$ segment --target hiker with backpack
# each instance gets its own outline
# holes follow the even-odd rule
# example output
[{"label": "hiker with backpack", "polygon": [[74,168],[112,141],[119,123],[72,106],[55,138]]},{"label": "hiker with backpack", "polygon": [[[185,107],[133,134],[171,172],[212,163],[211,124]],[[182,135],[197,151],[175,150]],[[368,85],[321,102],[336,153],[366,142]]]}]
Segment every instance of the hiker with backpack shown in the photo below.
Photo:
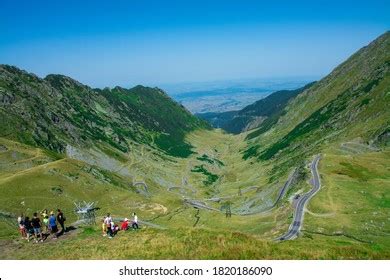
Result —
[{"label": "hiker with backpack", "polygon": [[57,220],[58,222],[61,226],[61,233],[65,235],[66,228],[64,224],[66,220],[66,219],[63,213],[60,209],[57,209]]}]

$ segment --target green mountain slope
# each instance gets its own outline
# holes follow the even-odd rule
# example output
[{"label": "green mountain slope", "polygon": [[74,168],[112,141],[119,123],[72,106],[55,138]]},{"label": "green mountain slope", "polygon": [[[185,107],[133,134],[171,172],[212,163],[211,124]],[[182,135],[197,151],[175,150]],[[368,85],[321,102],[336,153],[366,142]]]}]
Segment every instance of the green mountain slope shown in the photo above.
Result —
[{"label": "green mountain slope", "polygon": [[128,141],[147,144],[159,148],[168,154],[176,156],[188,156],[191,152],[191,146],[183,141],[186,133],[196,128],[208,126],[192,115],[183,107],[171,99],[161,89],[138,86],[131,89],[117,87],[113,89],[92,89],[68,77],[60,75],[49,75],[43,80],[34,75],[10,66],[0,65],[0,96],[1,136],[28,144],[43,147],[60,153],[64,153],[68,144],[84,147],[102,143],[107,144],[115,149],[126,153],[129,149]]},{"label": "green mountain slope", "polygon": [[207,113],[197,114],[197,116],[207,121],[215,127],[224,129],[225,131],[236,134],[259,127],[260,131],[267,131],[272,125],[276,123],[282,114],[284,114],[284,108],[290,100],[314,84],[313,82],[303,87],[295,90],[285,90],[277,91],[258,101],[238,111],[231,111],[219,113]]},{"label": "green mountain slope", "polygon": [[[390,161],[390,107],[390,33],[388,32],[360,50],[326,77],[283,103],[277,98],[266,107],[262,101],[248,109],[248,114],[267,111],[267,118],[258,129],[238,134],[226,133],[220,129],[212,129],[189,113],[160,90],[138,86],[134,88],[92,89],[64,76],[52,75],[42,79],[10,66],[0,66],[0,258],[147,258],[236,258],[385,259],[389,257]],[[55,209],[59,207],[65,211],[68,224],[73,224],[78,228],[56,242],[49,241],[35,246],[17,238],[16,217],[21,212],[29,215],[44,208]],[[135,211],[144,223],[138,232],[121,232],[114,239],[102,238],[99,226],[80,225],[73,206],[76,201],[97,201],[99,206],[98,219],[110,211],[117,222]],[[305,217],[297,239],[278,243],[273,240],[286,232],[292,222],[297,199],[310,190],[311,162],[314,154],[321,154],[318,169],[321,185],[320,189],[304,208]],[[110,253],[112,245],[129,244],[135,236],[141,253],[126,249],[120,254]]]},{"label": "green mountain slope", "polygon": [[260,129],[248,135],[249,146],[244,154],[245,158],[255,157],[261,161],[273,159],[292,162],[309,154],[314,153],[324,147],[330,146],[357,139],[362,143],[373,144],[380,138],[384,142],[388,134],[390,122],[390,112],[388,108],[390,101],[390,31],[386,33],[353,55],[346,61],[339,66],[330,74],[295,98],[289,103],[284,112],[286,112],[270,130],[266,132]]}]

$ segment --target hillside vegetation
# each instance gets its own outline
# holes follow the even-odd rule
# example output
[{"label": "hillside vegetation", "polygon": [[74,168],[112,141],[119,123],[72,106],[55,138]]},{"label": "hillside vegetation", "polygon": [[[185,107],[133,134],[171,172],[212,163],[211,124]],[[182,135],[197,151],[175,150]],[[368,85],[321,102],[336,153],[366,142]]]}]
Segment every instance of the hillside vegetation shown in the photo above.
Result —
[{"label": "hillside vegetation", "polygon": [[[237,134],[231,134],[219,129],[213,129],[173,101],[161,89],[138,86],[133,88],[93,89],[65,76],[50,75],[43,79],[11,66],[0,65],[0,259],[123,259],[129,258],[176,259],[388,259],[390,250],[390,110],[390,33],[388,32],[353,55],[323,79],[302,89],[286,92],[283,98],[278,93],[245,109],[247,116],[265,115],[257,128]],[[65,236],[39,244],[28,243],[18,237],[16,218],[21,212],[30,215],[45,208],[52,209],[62,208],[67,218],[67,223],[76,227]],[[141,224],[141,231],[120,232],[113,240],[102,236],[99,225],[83,225],[74,211],[74,202],[96,202],[98,221],[109,211],[117,222],[137,211]],[[312,173],[310,163],[316,154],[322,154],[318,169],[322,187],[304,208],[305,217],[297,239],[281,242],[274,241],[288,230],[298,198],[310,190]]]},{"label": "hillside vegetation", "polygon": [[1,136],[16,140],[22,143],[38,146],[60,153],[66,152],[67,144],[80,147],[94,146],[97,142],[106,144],[123,152],[128,152],[130,147],[128,141],[147,144],[159,148],[168,154],[186,157],[191,153],[191,146],[183,141],[185,134],[193,129],[207,126],[192,115],[183,107],[175,102],[160,89],[137,86],[131,89],[116,87],[112,89],[92,89],[68,77],[60,75],[48,75],[45,79],[41,79],[34,75],[10,66],[0,65],[0,96]]},{"label": "hillside vegetation", "polygon": [[327,76],[300,94],[287,105],[285,113],[268,131],[256,130],[248,134],[248,147],[244,153],[244,158],[255,158],[262,161],[272,160],[287,165],[292,165],[296,161],[316,152],[327,146],[339,146],[342,142],[355,141],[370,145],[382,139],[382,145],[389,141],[388,134],[390,123],[390,112],[387,108],[390,103],[390,33],[388,32],[360,50],[339,66]]}]

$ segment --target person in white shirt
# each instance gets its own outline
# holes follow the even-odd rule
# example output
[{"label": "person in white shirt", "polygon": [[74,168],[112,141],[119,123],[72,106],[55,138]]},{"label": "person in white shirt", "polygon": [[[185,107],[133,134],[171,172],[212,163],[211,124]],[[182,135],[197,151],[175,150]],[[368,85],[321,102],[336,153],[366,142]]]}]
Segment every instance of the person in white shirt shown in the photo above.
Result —
[{"label": "person in white shirt", "polygon": [[112,237],[112,233],[111,226],[112,219],[110,215],[110,213],[108,213],[104,221],[104,224],[106,225],[107,235],[110,237],[108,238]]},{"label": "person in white shirt", "polygon": [[22,239],[27,239],[27,235],[25,226],[24,225],[24,216],[22,213],[18,218],[18,220],[17,218],[20,233],[22,237]]},{"label": "person in white shirt", "polygon": [[138,222],[138,218],[135,212],[132,214],[133,219],[132,222],[132,227],[134,230],[139,229]]}]

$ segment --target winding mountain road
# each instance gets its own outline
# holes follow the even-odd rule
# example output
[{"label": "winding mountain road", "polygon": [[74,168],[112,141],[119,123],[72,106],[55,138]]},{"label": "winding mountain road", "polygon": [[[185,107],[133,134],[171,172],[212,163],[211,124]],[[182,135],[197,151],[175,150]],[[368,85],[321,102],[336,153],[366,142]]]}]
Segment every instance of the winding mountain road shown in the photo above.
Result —
[{"label": "winding mountain road", "polygon": [[318,171],[318,164],[320,159],[320,155],[316,155],[311,164],[310,167],[312,175],[312,179],[310,181],[313,187],[310,191],[300,197],[295,207],[294,215],[293,220],[289,228],[288,232],[276,239],[280,241],[295,239],[298,235],[303,222],[303,218],[305,209],[305,206],[310,199],[318,192],[321,186],[320,179]]},{"label": "winding mountain road", "polygon": [[[241,216],[245,216],[254,215],[271,211],[278,203],[284,196],[290,187],[295,177],[296,171],[296,167],[290,174],[287,180],[279,191],[278,196],[273,204],[265,209],[258,211],[247,213],[239,213],[232,211],[232,214]],[[227,196],[221,197],[215,197],[207,199],[203,201],[186,198],[183,202],[198,209],[204,209],[214,211],[223,212],[219,209],[208,206],[206,201],[219,202],[223,199],[230,199],[239,196],[239,194]],[[242,194],[258,188],[257,186],[251,186],[246,188],[241,191]]]},{"label": "winding mountain road", "polygon": [[277,204],[283,197],[290,187],[290,186],[293,181],[296,174],[297,169],[295,168],[291,174],[289,176],[287,180],[279,192],[278,196],[274,203],[270,208],[270,209],[274,208]]}]

